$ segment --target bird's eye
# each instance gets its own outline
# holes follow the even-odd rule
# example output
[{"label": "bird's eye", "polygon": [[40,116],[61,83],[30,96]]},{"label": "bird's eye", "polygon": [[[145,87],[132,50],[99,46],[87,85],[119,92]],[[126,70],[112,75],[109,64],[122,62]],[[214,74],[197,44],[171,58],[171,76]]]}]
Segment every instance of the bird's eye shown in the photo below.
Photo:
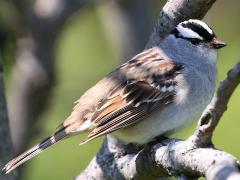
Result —
[{"label": "bird's eye", "polygon": [[189,39],[192,44],[197,45],[201,42],[201,40],[196,38],[192,38],[190,39]]}]

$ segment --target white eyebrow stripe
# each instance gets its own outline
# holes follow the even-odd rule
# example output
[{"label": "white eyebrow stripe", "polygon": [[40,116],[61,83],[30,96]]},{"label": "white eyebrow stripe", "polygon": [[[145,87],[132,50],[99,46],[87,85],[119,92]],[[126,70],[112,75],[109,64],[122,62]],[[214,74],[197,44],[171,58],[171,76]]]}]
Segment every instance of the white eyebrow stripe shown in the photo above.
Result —
[{"label": "white eyebrow stripe", "polygon": [[176,27],[178,31],[183,37],[188,38],[195,38],[203,40],[203,36],[202,38],[199,34],[188,28],[183,27],[182,25],[179,25]]},{"label": "white eyebrow stripe", "polygon": [[200,25],[205,29],[211,34],[213,34],[213,33],[212,29],[208,27],[208,25],[203,22],[199,20],[194,19],[196,20],[192,19],[190,19],[189,22],[196,23]]}]

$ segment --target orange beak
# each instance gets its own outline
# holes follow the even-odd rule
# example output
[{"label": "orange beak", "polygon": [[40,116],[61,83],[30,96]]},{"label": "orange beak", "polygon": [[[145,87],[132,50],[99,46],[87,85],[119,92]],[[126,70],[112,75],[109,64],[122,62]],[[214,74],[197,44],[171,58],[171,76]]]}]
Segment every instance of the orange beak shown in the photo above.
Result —
[{"label": "orange beak", "polygon": [[226,45],[226,44],[215,37],[214,37],[212,41],[210,43],[210,47],[215,49],[219,49],[225,47]]}]

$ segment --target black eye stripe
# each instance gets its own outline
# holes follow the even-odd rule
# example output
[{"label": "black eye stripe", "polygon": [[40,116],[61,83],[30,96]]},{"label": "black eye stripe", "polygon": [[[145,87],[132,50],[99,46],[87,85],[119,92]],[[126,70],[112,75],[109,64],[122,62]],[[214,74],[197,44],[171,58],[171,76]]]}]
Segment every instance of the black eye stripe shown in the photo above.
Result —
[{"label": "black eye stripe", "polygon": [[176,28],[174,29],[170,32],[170,34],[174,34],[176,38],[177,38],[181,37],[179,36],[179,32]]},{"label": "black eye stripe", "polygon": [[182,26],[186,28],[188,28],[199,34],[205,41],[210,42],[215,36],[214,32],[213,34],[210,33],[204,28],[200,25],[196,23],[190,22],[187,23],[183,23]]},{"label": "black eye stripe", "polygon": [[192,44],[197,45],[201,42],[201,40],[196,38],[191,38],[193,39],[189,39]]}]

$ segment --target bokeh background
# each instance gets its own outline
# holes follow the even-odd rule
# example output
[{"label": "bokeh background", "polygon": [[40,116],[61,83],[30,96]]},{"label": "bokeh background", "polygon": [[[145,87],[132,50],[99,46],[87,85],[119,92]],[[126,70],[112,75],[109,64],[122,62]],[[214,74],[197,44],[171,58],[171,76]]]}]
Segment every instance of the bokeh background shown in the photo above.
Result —
[{"label": "bokeh background", "polygon": [[[16,152],[21,151],[41,140],[52,133],[55,129],[70,113],[73,107],[73,102],[77,100],[81,95],[86,90],[93,85],[105,75],[121,63],[143,49],[146,42],[161,8],[165,1],[157,0],[139,0],[125,1],[127,0],[115,1],[106,0],[90,3],[86,6],[74,10],[66,16],[57,35],[45,33],[51,38],[47,42],[52,43],[51,37],[55,38],[52,46],[51,65],[50,71],[55,74],[51,86],[52,91],[47,91],[43,97],[47,98],[48,102],[43,104],[44,108],[41,112],[34,115],[31,119],[30,125],[23,131],[29,131],[25,135],[22,148],[15,139]],[[82,146],[78,145],[86,134],[83,134],[64,140],[32,160],[27,163],[22,169],[22,179],[27,180],[37,180],[70,179],[81,172],[95,155],[101,145],[103,137]],[[21,101],[15,104],[18,94],[18,83],[16,83],[16,78],[23,78],[22,74],[15,75],[19,67],[26,66],[17,64],[21,51],[21,44],[30,38],[32,34],[26,29],[29,27],[21,27],[21,18],[17,9],[23,9],[17,0],[13,0],[14,4],[6,0],[0,1],[0,55],[4,63],[6,88],[10,118],[13,123],[17,118],[13,116],[20,110],[13,105],[16,104],[21,105]],[[204,19],[215,31],[219,38],[229,45],[220,51],[218,60],[219,80],[223,80],[226,76],[227,72],[240,58],[240,1],[232,0],[218,0],[210,10]],[[232,154],[240,159],[240,136],[239,132],[240,126],[240,87],[238,87],[231,99],[227,111],[224,115],[220,123],[215,131],[213,140],[216,147]],[[47,13],[51,12],[51,7],[59,0],[55,0],[46,6],[46,10],[40,11],[48,0],[36,0],[34,5],[36,12],[38,8],[40,13],[47,17]],[[176,135],[179,137],[186,138],[194,131],[196,124]],[[11,127],[12,131],[23,128],[24,123],[20,124],[16,127],[12,122]],[[28,58],[30,54],[24,54],[23,58]],[[38,101],[36,101],[34,106],[38,107]],[[29,48],[33,48],[30,42]],[[33,81],[37,84],[37,79]],[[32,97],[39,96],[34,94]],[[42,47],[48,47],[47,44]]]}]

